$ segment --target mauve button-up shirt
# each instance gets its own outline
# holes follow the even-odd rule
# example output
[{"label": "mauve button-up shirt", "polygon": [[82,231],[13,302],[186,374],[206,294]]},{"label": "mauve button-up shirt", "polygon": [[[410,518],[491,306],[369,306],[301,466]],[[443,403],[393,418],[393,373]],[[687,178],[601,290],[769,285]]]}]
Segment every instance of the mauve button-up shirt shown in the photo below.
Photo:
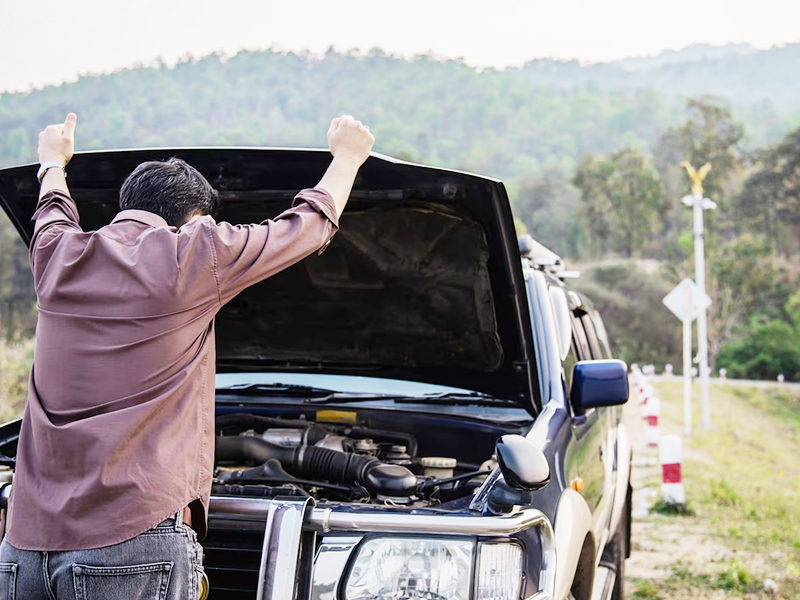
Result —
[{"label": "mauve button-up shirt", "polygon": [[223,305],[242,290],[282,270],[327,245],[339,226],[333,199],[322,189],[301,190],[291,208],[274,219],[251,225],[219,224],[207,215],[176,229],[152,212],[133,210],[120,211],[112,223],[94,232],[83,232],[74,200],[59,191],[46,194],[38,204],[30,256],[38,302],[35,354],[18,448],[7,526],[7,540],[19,549],[54,551],[103,547],[137,536],[190,504],[193,524],[201,538],[205,535],[214,461],[214,396],[215,354],[214,317]]}]

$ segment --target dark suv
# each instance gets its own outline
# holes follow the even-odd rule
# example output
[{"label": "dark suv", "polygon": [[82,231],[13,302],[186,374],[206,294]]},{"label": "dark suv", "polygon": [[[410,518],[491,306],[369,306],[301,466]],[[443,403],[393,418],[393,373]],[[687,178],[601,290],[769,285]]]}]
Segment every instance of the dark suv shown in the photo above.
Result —
[{"label": "dark suv", "polygon": [[[361,170],[339,232],[328,249],[245,291],[222,309],[217,319],[216,466],[204,559],[212,598],[290,600],[485,600],[622,598],[623,563],[629,549],[630,449],[618,406],[628,398],[626,366],[612,358],[602,320],[586,298],[564,286],[561,259],[528,238],[517,240],[506,190],[499,181],[469,174],[420,166],[373,154]],[[286,208],[295,192],[319,178],[331,157],[326,151],[228,148],[124,151],[77,154],[69,166],[69,183],[86,231],[109,223],[117,211],[119,185],[139,162],[177,156],[196,166],[220,192],[224,205],[219,219],[237,223],[258,222]],[[35,164],[0,171],[0,202],[27,243],[38,190]],[[13,466],[19,420],[0,427],[0,462]],[[0,492],[7,499],[11,483]]]}]

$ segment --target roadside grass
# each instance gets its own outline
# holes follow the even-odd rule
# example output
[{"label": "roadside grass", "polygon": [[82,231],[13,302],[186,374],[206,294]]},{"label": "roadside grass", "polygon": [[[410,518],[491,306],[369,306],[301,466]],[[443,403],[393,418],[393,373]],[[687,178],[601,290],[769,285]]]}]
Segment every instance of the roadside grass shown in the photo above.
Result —
[{"label": "roadside grass", "polygon": [[[760,591],[764,577],[779,582],[779,598],[800,598],[800,389],[779,386],[759,387],[714,383],[711,388],[712,416],[713,429],[700,429],[699,387],[693,389],[695,429],[692,436],[684,439],[683,479],[686,486],[687,505],[721,542],[739,555],[716,576],[692,575],[688,569],[678,567],[664,583],[668,586],[695,585],[708,589],[726,590],[736,597]],[[662,420],[669,431],[683,431],[682,383],[677,379],[653,382],[662,402]]]},{"label": "roadside grass", "polygon": [[658,600],[667,600],[677,593],[684,592],[680,597],[684,597],[687,590],[701,591],[722,591],[727,595],[739,598],[745,597],[756,598],[763,596],[764,592],[761,583],[752,575],[747,567],[738,561],[731,561],[716,575],[694,573],[689,564],[678,562],[673,567],[673,572],[666,579],[656,583],[641,579],[633,580],[634,588],[631,596],[635,599]]},{"label": "roadside grass", "polygon": [[30,368],[33,358],[33,339],[11,344],[0,341],[0,424],[21,415],[27,394],[27,381]]}]

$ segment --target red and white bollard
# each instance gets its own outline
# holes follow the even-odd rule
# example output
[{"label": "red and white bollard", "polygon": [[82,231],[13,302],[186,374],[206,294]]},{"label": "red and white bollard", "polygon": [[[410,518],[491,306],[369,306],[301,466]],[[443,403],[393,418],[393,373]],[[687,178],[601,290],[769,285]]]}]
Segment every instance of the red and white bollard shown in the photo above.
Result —
[{"label": "red and white bollard", "polygon": [[646,438],[648,446],[658,446],[660,437],[658,421],[660,413],[660,399],[654,396],[649,398],[648,399],[645,408],[645,415],[648,425]]},{"label": "red and white bollard", "polygon": [[655,390],[653,386],[649,384],[645,384],[642,388],[640,396],[640,404],[641,412],[642,416],[645,420],[648,419],[649,413],[648,403],[655,397]]},{"label": "red and white bollard", "polygon": [[685,504],[685,490],[682,481],[681,465],[682,459],[682,438],[676,435],[666,435],[661,438],[659,445],[659,455],[662,468],[662,482],[661,489],[664,502],[670,505],[681,505]]}]

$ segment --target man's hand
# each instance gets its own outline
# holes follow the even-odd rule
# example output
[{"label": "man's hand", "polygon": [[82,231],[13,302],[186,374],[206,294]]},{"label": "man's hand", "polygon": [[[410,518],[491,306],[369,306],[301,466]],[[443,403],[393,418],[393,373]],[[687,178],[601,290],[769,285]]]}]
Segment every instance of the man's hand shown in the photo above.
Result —
[{"label": "man's hand", "polygon": [[40,164],[51,162],[57,162],[61,164],[65,167],[72,158],[74,151],[74,136],[77,120],[75,113],[69,113],[66,118],[64,124],[49,125],[39,134],[38,149],[39,160]]},{"label": "man's hand", "polygon": [[375,140],[368,127],[347,114],[332,120],[327,135],[331,152],[335,157],[322,179],[316,187],[327,191],[333,198],[337,213],[340,217],[347,202],[359,169],[369,156],[371,150]]},{"label": "man's hand", "polygon": [[336,159],[343,159],[349,162],[352,161],[356,167],[361,166],[367,159],[373,146],[375,139],[368,128],[348,114],[332,120],[327,135],[331,152]]}]

